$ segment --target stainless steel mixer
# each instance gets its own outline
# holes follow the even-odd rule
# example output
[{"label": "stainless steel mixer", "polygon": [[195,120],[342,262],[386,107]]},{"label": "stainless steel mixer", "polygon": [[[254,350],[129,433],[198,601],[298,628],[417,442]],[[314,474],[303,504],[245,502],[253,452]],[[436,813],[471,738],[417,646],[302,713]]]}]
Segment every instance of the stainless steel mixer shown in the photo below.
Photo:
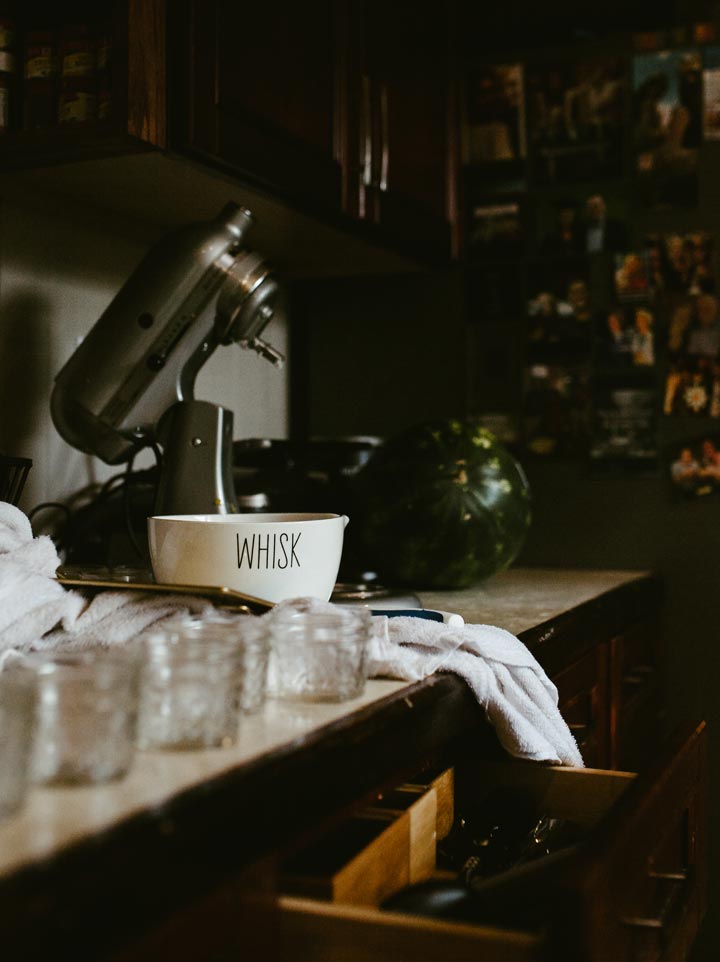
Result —
[{"label": "stainless steel mixer", "polygon": [[231,465],[233,413],[223,407],[193,398],[197,373],[219,345],[235,344],[254,350],[274,364],[282,365],[283,357],[260,337],[269,320],[284,309],[281,285],[264,258],[243,246],[253,218],[251,212],[230,202],[213,221],[189,225],[170,235],[150,250],[60,372],[51,397],[52,419],[63,438],[79,450],[98,456],[108,464],[131,463],[139,449],[150,446],[162,455],[155,513],[227,513],[237,511]]}]

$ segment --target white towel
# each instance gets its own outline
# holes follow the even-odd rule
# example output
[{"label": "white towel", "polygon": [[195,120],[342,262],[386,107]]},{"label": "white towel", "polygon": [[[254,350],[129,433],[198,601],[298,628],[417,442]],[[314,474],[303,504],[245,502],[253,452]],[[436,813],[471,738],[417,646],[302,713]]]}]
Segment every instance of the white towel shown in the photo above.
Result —
[{"label": "white towel", "polygon": [[[521,759],[580,767],[584,764],[576,743],[558,708],[558,691],[528,648],[516,637],[504,629],[488,625],[451,625],[412,616],[389,617],[378,615],[373,618],[375,632],[370,647],[367,677],[388,677],[409,681],[418,681],[437,671],[454,673],[465,680],[493,726],[503,747],[513,756]],[[309,599],[297,599],[275,607],[295,606],[305,610],[328,610],[334,606]],[[272,618],[272,612],[264,617]]]},{"label": "white towel", "polygon": [[452,672],[465,679],[494,728],[503,747],[516,758],[582,767],[583,761],[574,738],[558,709],[558,691],[530,651],[518,638],[500,627],[478,624],[467,624],[457,627],[414,617],[376,618],[377,638],[371,649],[371,671],[375,674],[390,674],[394,677],[407,678],[411,670],[415,678],[425,664],[434,671]]},{"label": "white towel", "polygon": [[17,507],[0,501],[0,653],[12,649],[23,649],[57,625],[62,618],[78,616],[84,604],[82,597],[68,592],[53,577],[59,561],[54,544],[47,536],[33,537],[29,520]]},{"label": "white towel", "polygon": [[122,644],[134,638],[148,627],[168,618],[214,611],[213,606],[205,599],[182,595],[152,595],[139,591],[124,590],[101,592],[89,601],[82,591],[69,590],[56,580],[55,573],[60,561],[54,544],[48,536],[33,537],[30,521],[17,507],[0,501],[0,665],[15,652],[35,650],[68,649]]}]

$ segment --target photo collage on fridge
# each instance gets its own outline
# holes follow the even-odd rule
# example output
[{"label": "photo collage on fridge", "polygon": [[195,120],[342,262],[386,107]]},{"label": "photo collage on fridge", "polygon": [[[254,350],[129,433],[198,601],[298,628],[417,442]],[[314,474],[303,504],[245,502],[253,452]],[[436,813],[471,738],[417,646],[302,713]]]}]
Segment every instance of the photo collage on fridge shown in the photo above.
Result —
[{"label": "photo collage on fridge", "polygon": [[488,419],[523,458],[579,458],[594,475],[665,474],[675,495],[695,497],[720,491],[720,390],[720,304],[717,287],[715,226],[705,201],[703,172],[720,163],[720,38],[711,24],[692,24],[683,29],[638,35],[621,50],[541,56],[534,61],[489,63],[473,71],[467,85],[464,199],[470,260],[466,288],[470,334],[470,389],[473,413]]}]

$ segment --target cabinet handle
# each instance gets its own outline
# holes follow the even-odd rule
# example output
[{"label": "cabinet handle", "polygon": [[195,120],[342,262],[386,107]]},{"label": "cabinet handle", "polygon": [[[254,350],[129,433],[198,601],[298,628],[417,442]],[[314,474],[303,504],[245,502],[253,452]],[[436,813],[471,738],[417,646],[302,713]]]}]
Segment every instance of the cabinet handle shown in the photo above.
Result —
[{"label": "cabinet handle", "polygon": [[580,745],[587,741],[594,729],[594,725],[590,723],[571,723],[568,726],[576,741]]},{"label": "cabinet handle", "polygon": [[680,916],[692,883],[692,874],[690,870],[684,872],[672,872],[662,873],[650,872],[649,876],[657,880],[659,884],[654,905],[655,913],[651,915],[626,917],[622,919],[623,924],[636,929],[652,930],[667,936],[675,920]]},{"label": "cabinet handle", "polygon": [[370,78],[363,73],[362,80],[361,113],[361,136],[360,157],[362,185],[366,187],[372,186],[373,148],[371,118],[371,93]]},{"label": "cabinet handle", "polygon": [[639,686],[644,684],[651,678],[654,673],[654,669],[650,666],[644,665],[637,665],[623,675],[622,681],[624,685]]},{"label": "cabinet handle", "polygon": [[381,144],[380,177],[378,186],[380,191],[385,192],[388,190],[389,152],[389,99],[387,85],[381,83],[380,88],[379,97]]}]

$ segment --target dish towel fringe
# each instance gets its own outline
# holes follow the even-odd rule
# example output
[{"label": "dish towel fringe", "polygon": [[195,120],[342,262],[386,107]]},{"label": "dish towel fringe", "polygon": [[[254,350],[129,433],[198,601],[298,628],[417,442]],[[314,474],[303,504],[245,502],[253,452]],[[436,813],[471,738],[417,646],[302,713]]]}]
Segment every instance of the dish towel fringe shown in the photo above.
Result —
[{"label": "dish towel fringe", "polygon": [[[530,651],[518,638],[500,627],[478,624],[450,625],[417,617],[376,615],[373,619],[374,633],[369,650],[368,677],[387,677],[408,681],[418,681],[437,671],[454,673],[465,680],[496,732],[500,743],[509,754],[520,759],[584,768],[584,763],[572,733],[559,711],[557,689]],[[275,607],[300,606],[304,610],[323,610],[333,606],[311,599],[294,599]],[[272,618],[272,611],[263,617]]]},{"label": "dish towel fringe", "polygon": [[128,590],[102,592],[89,599],[82,591],[66,589],[54,576],[60,562],[54,542],[46,535],[34,537],[29,520],[21,510],[6,502],[0,502],[0,665],[14,653],[35,650],[71,650],[100,646],[107,647],[128,642],[149,627],[166,619],[214,611],[213,606],[205,599],[182,595],[149,595],[145,592]]}]

